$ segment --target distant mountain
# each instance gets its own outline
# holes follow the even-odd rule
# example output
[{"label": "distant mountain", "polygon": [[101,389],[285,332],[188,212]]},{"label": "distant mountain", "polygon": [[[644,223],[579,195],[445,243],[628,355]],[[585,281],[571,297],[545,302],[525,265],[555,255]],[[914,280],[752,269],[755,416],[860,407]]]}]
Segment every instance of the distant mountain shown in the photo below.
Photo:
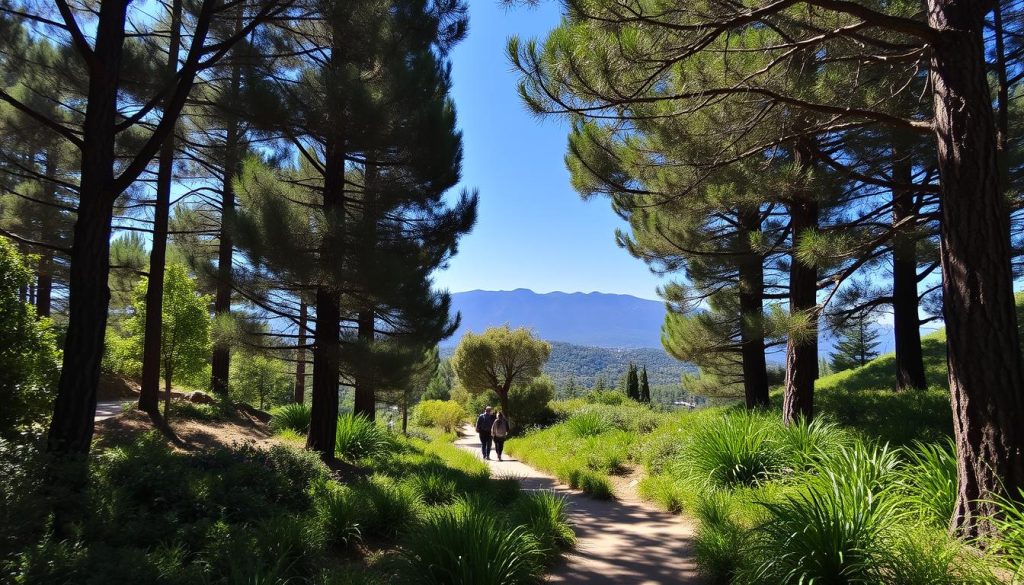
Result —
[{"label": "distant mountain", "polygon": [[490,327],[508,324],[513,327],[525,326],[533,329],[538,337],[551,341],[559,341],[582,346],[609,348],[660,348],[660,332],[665,312],[664,303],[626,295],[599,293],[568,293],[556,292],[539,294],[527,289],[519,289],[511,291],[485,291],[479,290],[452,294],[454,311],[462,313],[461,328],[444,345],[455,345],[466,331],[479,333]]}]

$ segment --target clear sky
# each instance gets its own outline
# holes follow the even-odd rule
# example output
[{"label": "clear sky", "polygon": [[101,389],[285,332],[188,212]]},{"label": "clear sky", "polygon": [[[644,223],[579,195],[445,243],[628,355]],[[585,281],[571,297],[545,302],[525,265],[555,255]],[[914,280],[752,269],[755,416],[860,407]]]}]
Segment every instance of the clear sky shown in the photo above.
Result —
[{"label": "clear sky", "polygon": [[437,286],[456,292],[476,289],[497,290],[528,288],[538,292],[563,291],[623,293],[656,300],[655,289],[659,281],[644,264],[616,246],[613,231],[624,223],[613,213],[607,200],[582,201],[571,187],[563,159],[566,147],[567,123],[555,118],[536,119],[521,102],[516,91],[517,77],[504,53],[508,37],[541,38],[560,21],[560,5],[550,0],[535,7],[506,7],[498,0],[469,0],[470,22],[469,37],[452,52],[454,95],[464,139],[463,187],[480,189],[479,220],[473,232],[461,241],[458,255],[452,261],[448,270],[436,274]]}]

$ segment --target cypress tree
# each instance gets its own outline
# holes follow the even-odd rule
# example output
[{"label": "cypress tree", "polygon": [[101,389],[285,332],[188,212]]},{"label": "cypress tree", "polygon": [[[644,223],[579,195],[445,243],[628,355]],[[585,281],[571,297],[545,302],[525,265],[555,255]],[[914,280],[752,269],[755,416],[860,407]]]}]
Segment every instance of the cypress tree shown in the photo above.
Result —
[{"label": "cypress tree", "polygon": [[639,383],[640,385],[640,402],[647,404],[651,403],[651,396],[646,364],[641,371]]},{"label": "cypress tree", "polygon": [[635,401],[640,401],[641,397],[637,368],[635,364],[631,362],[628,368],[625,387],[625,394],[631,399]]}]

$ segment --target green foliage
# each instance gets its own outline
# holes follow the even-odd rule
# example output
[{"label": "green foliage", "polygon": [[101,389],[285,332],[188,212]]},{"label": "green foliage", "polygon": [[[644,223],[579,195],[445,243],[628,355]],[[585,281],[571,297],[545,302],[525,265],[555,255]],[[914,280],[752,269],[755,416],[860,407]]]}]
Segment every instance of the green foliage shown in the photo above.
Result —
[{"label": "green foliage", "polygon": [[310,422],[310,407],[304,404],[291,403],[275,408],[271,413],[272,417],[270,423],[271,428],[276,432],[280,432],[284,430],[289,429],[299,433],[305,434],[308,430]]},{"label": "green foliage", "polygon": [[231,361],[230,384],[230,394],[235,401],[248,403],[262,410],[272,405],[285,403],[292,399],[293,391],[293,380],[290,374],[285,371],[284,363],[278,359],[252,352],[241,351],[235,353]]},{"label": "green foliage", "polygon": [[787,426],[782,426],[778,434],[789,466],[800,471],[810,467],[823,456],[829,456],[849,440],[847,433],[825,417],[817,417],[809,423],[803,418],[794,423]]},{"label": "green foliage", "polygon": [[639,376],[637,368],[634,363],[630,363],[628,369],[626,377],[625,392],[626,396],[635,401],[641,401]]},{"label": "green foliage", "polygon": [[955,509],[958,492],[958,475],[955,448],[951,439],[947,439],[944,443],[928,444],[918,442],[903,450],[908,462],[902,471],[903,481],[906,487],[908,500],[935,526],[943,528],[947,527]]},{"label": "green foliage", "polygon": [[460,424],[469,417],[460,404],[452,400],[423,400],[416,406],[413,416],[416,425],[423,427],[434,427],[439,428],[446,433],[451,433],[458,429]]},{"label": "green foliage", "polygon": [[839,329],[840,339],[835,348],[836,350],[831,356],[831,369],[837,372],[866,365],[869,362],[878,356],[877,352],[879,333],[872,329],[867,315],[860,315]]},{"label": "green foliage", "polygon": [[529,426],[549,424],[555,416],[548,405],[554,397],[554,386],[550,379],[545,376],[540,376],[524,384],[518,385],[512,388],[509,394],[509,408],[516,416],[514,424],[518,430]]},{"label": "green foliage", "polygon": [[1015,582],[1024,576],[1024,506],[1019,502],[1024,500],[1024,490],[1017,489],[1021,501],[1002,498],[995,500],[999,513],[992,521],[999,533],[999,538],[990,543],[1000,565],[1013,576]]},{"label": "green foliage", "polygon": [[404,583],[420,585],[526,585],[541,582],[543,552],[524,527],[508,527],[497,521],[492,514],[472,508],[464,512],[446,510],[433,515],[406,542],[402,554],[404,561],[401,573]]},{"label": "green foliage", "polygon": [[19,300],[19,290],[31,282],[33,275],[11,243],[5,238],[0,238],[0,404],[0,437],[13,435],[19,427],[43,421],[52,400],[58,373],[59,355],[51,322],[47,319],[37,320],[33,308]]},{"label": "green foliage", "polygon": [[[161,358],[161,372],[165,381],[197,387],[205,387],[209,378],[208,360],[211,349],[210,328],[212,322],[207,308],[212,302],[212,297],[197,294],[194,282],[184,265],[171,263],[165,268],[162,313]],[[108,329],[107,338],[108,347],[106,359],[107,367],[112,371],[131,377],[140,375],[143,350],[145,322],[145,299],[147,287],[147,279],[141,279],[133,291],[132,313],[124,320],[124,336]]]},{"label": "green foliage", "polygon": [[774,431],[775,419],[764,414],[741,411],[721,417],[707,419],[698,429],[684,452],[680,463],[685,469],[686,474],[703,482],[709,487],[720,488],[754,484],[766,481],[781,471],[785,463],[785,452]]},{"label": "green foliage", "polygon": [[457,495],[457,486],[454,480],[447,475],[439,472],[428,472],[428,473],[415,476],[411,483],[412,486],[419,495],[423,502],[428,505],[440,505],[452,503],[455,499]]},{"label": "green foliage", "polygon": [[750,581],[789,584],[816,582],[851,582],[874,583],[883,581],[888,552],[887,544],[908,514],[884,479],[895,469],[897,459],[891,450],[859,446],[851,449],[841,449],[839,454],[826,460],[816,470],[819,474],[803,493],[786,496],[779,502],[764,503],[770,518],[757,529],[755,553],[758,559]]},{"label": "green foliage", "polygon": [[361,508],[365,505],[351,488],[331,483],[321,490],[315,501],[315,513],[323,534],[329,543],[344,549],[355,545],[361,542],[361,533],[362,519],[365,513]]},{"label": "green foliage", "polygon": [[571,548],[576,543],[576,536],[568,521],[566,508],[567,504],[565,497],[549,491],[537,491],[522,495],[515,503],[512,510],[513,522],[525,527],[537,542],[547,561],[552,562],[558,558],[561,551]]},{"label": "green foliage", "polygon": [[367,457],[372,457],[380,455],[388,449],[390,445],[387,431],[372,421],[361,415],[348,414],[339,417],[337,422],[336,437],[336,451],[338,456],[344,460],[355,461]]},{"label": "green foliage", "polygon": [[[496,392],[505,407],[509,397],[506,393],[517,385],[525,385],[541,375],[543,366],[550,356],[551,346],[546,342],[536,339],[530,331],[524,328],[513,329],[505,327],[491,328],[479,335],[468,333],[462,338],[451,359],[452,367],[461,386],[471,393],[478,394],[490,391]],[[516,420],[517,413],[510,408],[506,414],[512,421]]]},{"label": "green foliage", "polygon": [[593,411],[587,411],[575,415],[569,418],[565,423],[565,425],[572,435],[578,438],[583,438],[598,435],[612,429],[611,421],[606,418],[602,413]]},{"label": "green foliage", "polygon": [[573,468],[568,471],[567,476],[567,482],[571,489],[578,489],[590,496],[600,500],[609,500],[614,499],[614,491],[608,479],[602,474],[587,469]]},{"label": "green foliage", "polygon": [[355,487],[362,497],[367,508],[363,517],[365,535],[383,538],[393,537],[410,529],[418,522],[423,504],[419,494],[413,486],[399,482],[387,475],[375,474],[367,481]]}]

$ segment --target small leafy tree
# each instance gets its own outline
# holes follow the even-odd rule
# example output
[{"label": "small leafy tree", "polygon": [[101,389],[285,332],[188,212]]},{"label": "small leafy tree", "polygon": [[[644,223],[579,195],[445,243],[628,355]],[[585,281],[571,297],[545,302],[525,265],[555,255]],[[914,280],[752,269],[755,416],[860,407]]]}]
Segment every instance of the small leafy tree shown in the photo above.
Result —
[{"label": "small leafy tree", "polygon": [[516,414],[510,409],[509,392],[516,385],[526,384],[541,375],[541,369],[550,356],[551,345],[536,338],[525,328],[512,329],[507,325],[499,328],[491,328],[479,335],[468,333],[462,338],[451,360],[453,369],[459,381],[470,393],[477,394],[492,391],[498,396],[502,409],[513,422]]},{"label": "small leafy tree", "polygon": [[281,361],[272,357],[252,352],[240,352],[232,363],[229,391],[233,399],[255,405],[262,410],[274,405],[289,402],[293,391],[292,380]]},{"label": "small leafy tree", "polygon": [[[207,360],[211,352],[209,304],[213,301],[208,295],[198,295],[193,281],[184,265],[177,263],[168,264],[165,276],[162,309],[161,370],[165,385],[165,417],[169,408],[172,383],[176,380],[201,386],[209,375]],[[135,374],[141,367],[147,284],[143,278],[135,288],[132,314],[126,319],[124,327],[127,337],[113,340],[114,361],[123,373]]]},{"label": "small leafy tree", "polygon": [[34,308],[19,299],[19,290],[33,280],[32,270],[26,265],[20,255],[8,240],[0,238],[0,404],[0,438],[20,426],[40,421],[50,404],[58,373],[58,353],[49,319],[37,320]]}]

